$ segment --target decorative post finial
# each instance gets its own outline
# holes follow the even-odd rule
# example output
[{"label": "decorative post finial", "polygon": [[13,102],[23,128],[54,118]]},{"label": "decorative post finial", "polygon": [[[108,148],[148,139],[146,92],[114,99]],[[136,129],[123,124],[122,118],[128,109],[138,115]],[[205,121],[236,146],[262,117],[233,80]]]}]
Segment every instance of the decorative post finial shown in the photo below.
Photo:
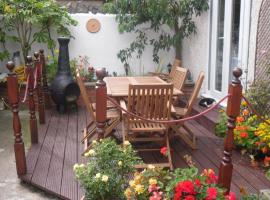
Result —
[{"label": "decorative post finial", "polygon": [[39,60],[39,52],[34,52],[34,58],[35,62],[37,60]]},{"label": "decorative post finial", "polygon": [[8,61],[10,62],[7,62],[6,66],[9,71],[9,74],[13,74],[14,72],[13,71],[15,67],[15,65],[13,61]]},{"label": "decorative post finial", "polygon": [[241,68],[237,67],[233,69],[233,75],[234,77],[232,83],[236,84],[240,84],[241,82],[239,78],[242,76],[242,72],[243,73]]}]

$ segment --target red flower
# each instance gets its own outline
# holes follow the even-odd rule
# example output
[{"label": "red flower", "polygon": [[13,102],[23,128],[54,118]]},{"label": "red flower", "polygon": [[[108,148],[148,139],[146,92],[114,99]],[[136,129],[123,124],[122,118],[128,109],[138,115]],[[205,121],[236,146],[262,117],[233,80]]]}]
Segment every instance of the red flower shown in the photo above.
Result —
[{"label": "red flower", "polygon": [[256,144],[254,145],[259,146],[260,144],[260,142],[258,141],[254,143]]},{"label": "red flower", "polygon": [[185,197],[185,200],[196,200],[194,196],[190,195],[189,195]]},{"label": "red flower", "polygon": [[187,180],[186,181],[180,182],[177,184],[175,191],[175,195],[174,199],[177,199],[181,197],[183,192],[185,194],[188,195],[194,195],[196,194],[194,186],[192,182],[193,181]]},{"label": "red flower", "polygon": [[164,155],[165,156],[167,156],[167,147],[163,147],[160,149],[160,153]]},{"label": "red flower", "polygon": [[209,187],[206,192],[207,192],[207,198],[206,196],[205,200],[215,200],[217,197],[218,192],[216,188],[214,187]]},{"label": "red flower", "polygon": [[246,132],[241,132],[240,135],[241,138],[247,138],[248,137],[248,133]]},{"label": "red flower", "polygon": [[225,196],[225,199],[228,200],[236,200],[236,197],[234,193],[232,192],[230,192],[229,195]]},{"label": "red flower", "polygon": [[199,179],[195,179],[194,183],[195,183],[196,186],[200,187],[201,185],[201,181]]}]

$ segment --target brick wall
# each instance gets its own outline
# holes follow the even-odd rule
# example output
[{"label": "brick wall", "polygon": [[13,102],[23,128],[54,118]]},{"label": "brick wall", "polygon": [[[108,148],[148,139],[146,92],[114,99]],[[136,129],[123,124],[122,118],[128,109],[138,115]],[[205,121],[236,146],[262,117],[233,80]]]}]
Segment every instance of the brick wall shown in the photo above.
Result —
[{"label": "brick wall", "polygon": [[255,81],[258,80],[266,79],[267,77],[266,75],[267,65],[270,65],[270,14],[270,0],[263,0],[260,11],[258,23],[257,38],[256,58],[255,65]]}]

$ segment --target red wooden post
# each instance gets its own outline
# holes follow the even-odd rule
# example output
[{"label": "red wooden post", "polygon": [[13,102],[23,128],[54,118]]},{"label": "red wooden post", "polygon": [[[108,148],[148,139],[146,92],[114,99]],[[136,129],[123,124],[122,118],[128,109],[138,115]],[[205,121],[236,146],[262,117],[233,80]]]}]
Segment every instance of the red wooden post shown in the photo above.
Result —
[{"label": "red wooden post", "polygon": [[97,79],[96,86],[96,128],[97,126],[96,130],[98,134],[98,139],[103,138],[105,133],[105,129],[107,116],[106,117],[107,110],[106,112],[107,102],[107,93],[106,82],[103,80],[106,75],[106,70],[107,69],[104,68],[96,70],[96,74],[98,81]]},{"label": "red wooden post", "polygon": [[36,51],[34,54],[35,60],[34,58],[35,66],[36,70],[37,68],[37,75],[36,79],[37,83],[37,88],[38,104],[39,122],[41,124],[45,124],[45,112],[44,97],[42,89],[41,77],[42,75],[41,68],[41,64],[38,51],[37,53]]},{"label": "red wooden post", "polygon": [[239,78],[242,74],[242,70],[239,68],[235,68],[233,71],[233,75],[234,77],[231,84],[229,86],[228,94],[232,95],[230,97],[229,95],[227,106],[227,114],[228,118],[227,129],[227,134],[224,145],[224,155],[221,162],[219,170],[219,184],[227,190],[226,193],[229,193],[232,178],[232,174],[233,166],[231,156],[232,158],[232,153],[234,138],[234,134],[233,132],[236,125],[235,123],[237,116],[239,116],[240,112],[240,108],[242,96],[242,87],[241,82]]},{"label": "red wooden post", "polygon": [[28,86],[28,92],[29,104],[30,122],[30,123],[31,143],[34,144],[34,143],[38,143],[38,134],[37,125],[37,121],[35,113],[35,109],[34,90],[34,80],[35,82],[34,73],[33,64],[33,60],[31,56],[27,56],[26,61],[27,70],[27,74],[29,79]]},{"label": "red wooden post", "polygon": [[7,63],[6,67],[8,68],[9,72],[7,79],[8,94],[9,104],[11,105],[13,114],[13,120],[14,140],[14,150],[15,154],[16,166],[18,176],[20,176],[26,174],[26,166],[25,149],[23,139],[22,140],[21,125],[19,115],[19,101],[18,82],[17,77],[15,73],[13,71],[15,67],[14,63],[11,61]]},{"label": "red wooden post", "polygon": [[42,49],[39,51],[40,55],[40,60],[42,67],[42,76],[43,88],[45,103],[45,107],[46,109],[50,109],[51,106],[50,101],[50,97],[48,85],[47,81],[46,66],[46,62],[44,54],[44,50]]}]

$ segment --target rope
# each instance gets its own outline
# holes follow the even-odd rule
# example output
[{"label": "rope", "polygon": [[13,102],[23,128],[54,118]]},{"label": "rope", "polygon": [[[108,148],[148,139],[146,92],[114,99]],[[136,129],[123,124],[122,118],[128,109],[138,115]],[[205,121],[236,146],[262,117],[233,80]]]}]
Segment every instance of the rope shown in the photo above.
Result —
[{"label": "rope", "polygon": [[25,92],[24,97],[22,101],[23,104],[25,101],[26,101],[28,92],[29,82],[30,78],[28,77],[30,77],[28,74],[27,78],[27,82]]},{"label": "rope", "polygon": [[130,112],[127,110],[121,107],[117,102],[117,101],[112,98],[108,96],[107,95],[107,99],[113,103],[117,108],[123,111],[127,114],[134,117],[147,122],[154,123],[170,124],[174,124],[181,123],[186,121],[193,120],[202,116],[208,113],[214,109],[230,96],[232,95],[230,94],[229,94],[223,98],[218,102],[214,105],[210,107],[202,112],[198,114],[188,117],[176,120],[153,120],[145,118],[134,113]]},{"label": "rope", "polygon": [[270,125],[270,123],[256,111],[252,105],[244,95],[242,95],[242,97],[246,102],[248,106],[254,115],[255,114],[258,118],[258,119],[269,125]]},{"label": "rope", "polygon": [[35,67],[34,81],[34,90],[36,87],[37,83],[38,71],[38,67]]}]

